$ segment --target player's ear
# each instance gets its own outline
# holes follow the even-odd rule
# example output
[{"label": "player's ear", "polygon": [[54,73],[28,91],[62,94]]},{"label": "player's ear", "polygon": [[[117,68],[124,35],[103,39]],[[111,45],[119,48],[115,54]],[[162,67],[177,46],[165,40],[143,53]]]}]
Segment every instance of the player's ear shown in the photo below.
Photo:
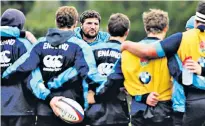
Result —
[{"label": "player's ear", "polygon": [[163,32],[167,33],[166,32],[168,31],[169,27],[168,25],[163,29]]},{"label": "player's ear", "polygon": [[125,33],[126,36],[128,36],[130,29],[128,29]]}]

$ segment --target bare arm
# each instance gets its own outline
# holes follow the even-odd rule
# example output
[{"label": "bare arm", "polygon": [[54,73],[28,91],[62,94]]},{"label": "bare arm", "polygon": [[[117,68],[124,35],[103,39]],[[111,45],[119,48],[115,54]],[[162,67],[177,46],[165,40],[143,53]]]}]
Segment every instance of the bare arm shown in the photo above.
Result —
[{"label": "bare arm", "polygon": [[33,34],[31,32],[27,31],[26,32],[26,38],[33,44],[37,42],[37,40]]},{"label": "bare arm", "polygon": [[182,37],[182,33],[179,32],[172,35],[160,42],[152,43],[154,44],[137,43],[129,41],[124,41],[126,42],[122,43],[121,51],[126,50],[139,57],[144,58],[152,58],[165,57],[170,57],[177,53],[179,47],[181,43]]},{"label": "bare arm", "polygon": [[126,42],[122,43],[121,47],[121,51],[122,51],[126,50],[139,57],[144,58],[156,58],[158,57],[157,52],[154,45],[152,44],[138,43],[130,41],[124,41]]}]

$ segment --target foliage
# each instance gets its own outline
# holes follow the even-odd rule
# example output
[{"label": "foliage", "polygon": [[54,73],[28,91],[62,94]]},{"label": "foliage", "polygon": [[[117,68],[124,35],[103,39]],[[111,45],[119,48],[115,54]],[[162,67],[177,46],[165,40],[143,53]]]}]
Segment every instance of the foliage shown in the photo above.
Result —
[{"label": "foliage", "polygon": [[19,9],[20,10],[26,15],[32,8],[34,3],[34,1],[1,1],[1,13],[3,13],[6,9],[11,8]]},{"label": "foliage", "polygon": [[[33,9],[27,16],[27,21],[25,27],[26,29],[30,31],[38,38],[42,36],[45,36],[46,33],[49,28],[55,28],[55,14],[58,7],[63,6],[74,6],[77,8],[79,8],[75,6],[78,6],[82,9],[77,9],[83,11],[83,6],[86,5],[86,2],[84,1],[85,2],[81,1],[61,1],[36,1]],[[85,3],[82,5],[82,2]]]},{"label": "foliage", "polygon": [[93,3],[88,7],[99,11],[103,19],[101,24],[103,28],[104,29],[105,29],[110,15],[113,13],[117,13],[117,12],[125,14],[130,18],[131,24],[130,35],[129,33],[128,39],[138,41],[144,38],[146,35],[144,31],[142,19],[142,15],[144,11],[148,11],[151,8],[161,9],[168,12],[170,21],[170,28],[168,33],[169,35],[175,33],[175,32],[184,31],[186,22],[191,16],[195,14],[195,10],[197,5],[197,1],[117,1],[119,2],[113,1],[107,1],[105,2],[91,2]]},{"label": "foliage", "polygon": [[36,1],[33,9],[27,16],[27,21],[25,27],[25,28],[33,33],[34,33],[35,36],[38,37],[44,36],[46,33],[48,28],[54,28],[55,26],[55,11],[58,9],[59,5],[60,7],[59,2],[55,1],[45,2],[47,1]]},{"label": "foliage", "polygon": [[27,29],[34,33],[34,35],[38,37],[42,36],[46,34],[48,28],[55,27],[55,13],[59,6],[67,5],[74,6],[78,9],[79,13],[81,13],[85,10],[89,9],[93,9],[99,12],[102,17],[101,30],[106,31],[107,23],[110,15],[114,13],[121,13],[125,14],[130,18],[131,24],[130,35],[129,33],[128,39],[136,41],[143,39],[146,35],[144,31],[142,20],[142,15],[144,11],[148,11],[150,7],[151,8],[156,8],[161,9],[168,12],[170,21],[170,29],[168,35],[175,33],[175,32],[184,31],[186,22],[191,16],[195,14],[195,10],[197,5],[197,1],[68,1],[63,0],[59,1],[34,1],[36,2],[28,1],[22,5],[18,5],[14,2],[16,4],[6,4],[2,0],[2,4],[4,3],[5,6],[2,6],[2,11],[9,7],[16,7],[17,9],[22,8],[18,6],[24,6],[27,14],[27,21],[25,27]]}]

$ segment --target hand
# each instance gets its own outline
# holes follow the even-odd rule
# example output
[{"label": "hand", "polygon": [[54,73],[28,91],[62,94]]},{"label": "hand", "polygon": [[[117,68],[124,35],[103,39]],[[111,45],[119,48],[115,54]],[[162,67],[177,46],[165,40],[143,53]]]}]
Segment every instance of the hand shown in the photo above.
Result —
[{"label": "hand", "polygon": [[156,98],[160,95],[159,94],[155,92],[151,92],[148,96],[146,102],[147,105],[153,106],[153,107],[157,105],[158,101],[158,98]]},{"label": "hand", "polygon": [[94,95],[96,94],[91,90],[88,91],[87,100],[89,104],[94,104],[95,102]]},{"label": "hand", "polygon": [[202,68],[196,61],[189,59],[190,60],[186,60],[185,67],[186,68],[190,71],[190,72],[195,73],[199,75],[201,75],[202,69]]},{"label": "hand", "polygon": [[50,105],[54,113],[58,118],[59,114],[59,110],[58,112],[59,108],[58,110],[56,104],[58,101],[59,100],[62,98],[65,98],[61,96],[56,96],[52,98],[50,102]]},{"label": "hand", "polygon": [[37,42],[37,40],[33,34],[31,32],[27,31],[26,32],[26,38],[33,44]]}]

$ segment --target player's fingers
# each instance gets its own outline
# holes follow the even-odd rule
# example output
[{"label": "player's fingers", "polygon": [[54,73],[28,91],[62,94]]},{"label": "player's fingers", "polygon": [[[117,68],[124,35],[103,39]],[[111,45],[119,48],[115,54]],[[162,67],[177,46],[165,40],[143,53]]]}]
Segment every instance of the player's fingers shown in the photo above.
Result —
[{"label": "player's fingers", "polygon": [[150,102],[149,105],[154,107],[154,105],[155,107],[157,103],[155,102]]},{"label": "player's fingers", "polygon": [[195,68],[194,70],[190,70],[191,73],[197,73],[197,70]]},{"label": "player's fingers", "polygon": [[156,97],[152,97],[152,101],[157,102],[158,102],[158,98]]},{"label": "player's fingers", "polygon": [[193,66],[186,66],[187,69],[192,70],[197,69]]},{"label": "player's fingers", "polygon": [[160,95],[156,92],[152,92],[153,95],[157,97],[158,96]]},{"label": "player's fingers", "polygon": [[190,59],[188,60],[186,60],[185,64],[190,64],[188,63],[192,64],[196,63],[194,60]]},{"label": "player's fingers", "polygon": [[187,63],[186,62],[185,67],[191,66],[195,66],[195,63]]}]

